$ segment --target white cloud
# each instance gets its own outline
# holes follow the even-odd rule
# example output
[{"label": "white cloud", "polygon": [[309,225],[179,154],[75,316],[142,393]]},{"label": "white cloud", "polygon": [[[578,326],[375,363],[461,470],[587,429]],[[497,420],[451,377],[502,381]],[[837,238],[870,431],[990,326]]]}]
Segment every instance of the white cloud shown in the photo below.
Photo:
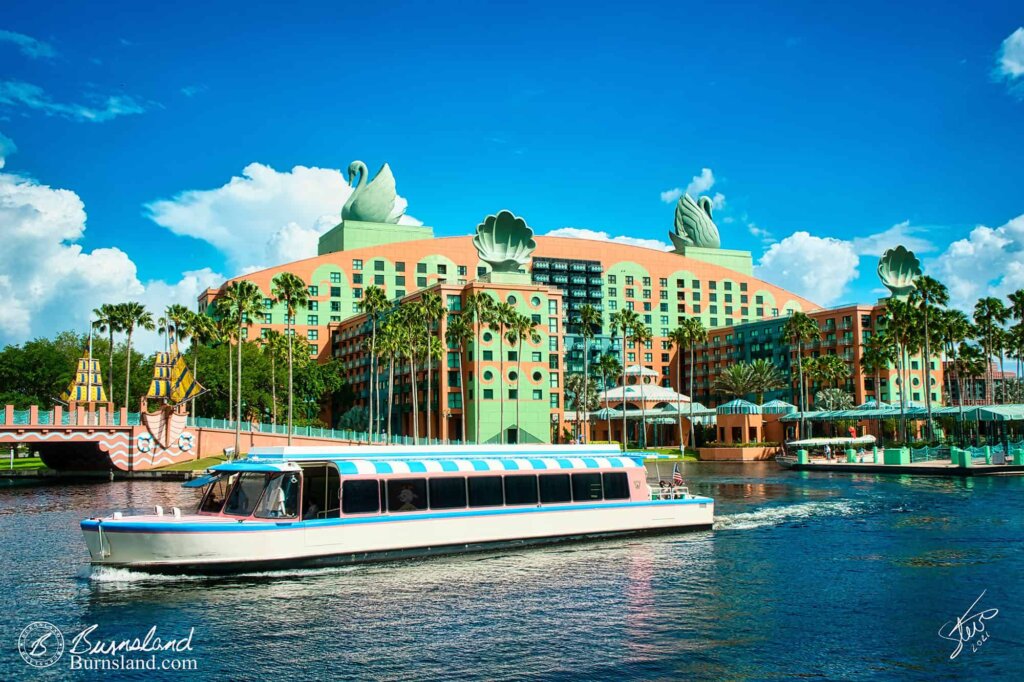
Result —
[{"label": "white cloud", "polygon": [[[685,193],[694,198],[706,193],[713,187],[716,181],[714,177],[713,172],[710,168],[702,168],[701,173],[693,177],[685,189],[677,187],[661,192],[660,197],[664,203],[674,203]],[[714,208],[718,209],[725,205],[725,196],[719,192],[712,197]]]},{"label": "white cloud", "polygon": [[7,155],[8,157],[15,152],[17,148],[13,141],[8,138],[1,133],[0,134],[0,170],[4,167]]},{"label": "white cloud", "polygon": [[[296,166],[289,171],[281,172],[261,163],[251,163],[244,168],[241,176],[232,177],[224,186],[208,190],[187,190],[170,199],[151,202],[145,206],[147,217],[178,235],[193,237],[208,242],[223,253],[233,271],[252,270],[293,260],[315,256],[317,238],[340,221],[340,212],[351,191],[342,172],[336,169]],[[403,215],[401,224],[422,224],[417,219]],[[399,196],[396,207],[405,208],[407,201]]]},{"label": "white cloud", "polygon": [[1019,27],[1003,41],[997,55],[996,75],[1007,80],[1017,79],[1024,75],[1024,27]]},{"label": "white cloud", "polygon": [[822,305],[831,305],[843,296],[849,283],[858,277],[859,258],[850,242],[837,239],[816,237],[804,231],[799,231],[770,246],[761,258],[754,270],[755,276]]},{"label": "white cloud", "polygon": [[22,54],[31,58],[51,58],[56,56],[57,52],[50,44],[27,35],[11,31],[4,30],[0,30],[0,42],[8,42],[16,45],[19,50]]},{"label": "white cloud", "polygon": [[852,242],[855,252],[861,256],[873,256],[880,257],[885,251],[898,245],[902,245],[917,253],[924,253],[934,251],[936,247],[931,241],[924,237],[918,235],[926,230],[926,228],[911,226],[909,220],[896,224],[884,231],[861,238],[854,238]]},{"label": "white cloud", "polygon": [[180,88],[181,94],[191,98],[208,90],[208,86],[200,84],[201,85],[190,85]]},{"label": "white cloud", "polygon": [[56,102],[41,88],[33,84],[17,81],[0,81],[0,104],[12,107],[22,107],[41,112],[49,116],[58,116],[76,121],[95,122],[103,122],[122,116],[144,113],[146,105],[136,98],[127,95],[91,96],[96,104],[88,105]]},{"label": "white cloud", "polygon": [[949,290],[951,305],[970,310],[978,298],[986,296],[1003,296],[1018,289],[1024,288],[1024,215],[1019,215],[1000,227],[992,228],[981,225],[974,228],[966,238],[953,242],[933,262],[926,264],[925,271],[946,284]]},{"label": "white cloud", "polygon": [[[0,171],[0,241],[4,246],[0,251],[0,314],[0,343],[15,343],[68,328],[88,329],[92,309],[103,303],[135,300],[146,302],[155,313],[172,303],[182,303],[194,309],[196,297],[203,287],[222,282],[224,277],[208,270],[185,273],[179,283],[171,284],[161,281],[140,282],[134,262],[119,248],[97,248],[87,252],[79,243],[86,229],[86,210],[80,198],[74,191],[52,188],[28,177]],[[157,347],[155,338],[143,338],[141,347],[145,350]]]},{"label": "white cloud", "polygon": [[[753,236],[766,243],[774,241],[774,235],[768,230],[760,227],[751,221],[747,226],[748,232]],[[731,220],[726,222],[732,222]]]},{"label": "white cloud", "polygon": [[611,236],[606,232],[583,228],[563,227],[548,232],[543,236],[558,237],[563,237],[611,242],[643,247],[663,251],[672,250],[671,246],[658,240],[631,237],[627,236]]}]

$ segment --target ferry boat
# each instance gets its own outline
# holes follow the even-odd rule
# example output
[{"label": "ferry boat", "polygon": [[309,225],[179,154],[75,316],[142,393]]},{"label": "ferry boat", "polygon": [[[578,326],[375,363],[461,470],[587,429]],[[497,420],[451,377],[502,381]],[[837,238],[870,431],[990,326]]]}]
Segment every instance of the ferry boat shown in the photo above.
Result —
[{"label": "ferry boat", "polygon": [[796,452],[801,449],[808,451],[809,455],[808,463],[820,451],[820,459],[825,460],[824,449],[826,445],[832,449],[834,457],[838,458],[843,450],[849,448],[861,449],[873,447],[876,443],[876,438],[872,434],[854,437],[822,437],[787,441],[783,452],[775,456],[776,462],[784,469],[799,469],[802,465],[799,461]]},{"label": "ferry boat", "polygon": [[155,514],[83,519],[81,526],[93,565],[135,569],[147,572],[217,574],[332,565],[474,551],[513,546],[643,533],[711,529],[715,504],[711,498],[695,496],[680,486],[668,494],[649,485],[642,457],[624,456],[616,446],[480,446],[412,447],[257,447],[247,458],[213,466],[207,475],[184,484],[205,489],[194,513],[156,508]]}]

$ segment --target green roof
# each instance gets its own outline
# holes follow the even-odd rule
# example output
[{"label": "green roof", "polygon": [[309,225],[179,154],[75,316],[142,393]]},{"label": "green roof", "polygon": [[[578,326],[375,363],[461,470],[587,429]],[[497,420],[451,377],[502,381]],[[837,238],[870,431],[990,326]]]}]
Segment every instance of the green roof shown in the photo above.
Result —
[{"label": "green roof", "polygon": [[775,399],[761,405],[761,414],[788,414],[798,411],[797,407],[783,400]]},{"label": "green roof", "polygon": [[757,405],[748,401],[740,399],[737,399],[719,406],[716,411],[718,415],[737,414],[761,414],[761,408]]}]

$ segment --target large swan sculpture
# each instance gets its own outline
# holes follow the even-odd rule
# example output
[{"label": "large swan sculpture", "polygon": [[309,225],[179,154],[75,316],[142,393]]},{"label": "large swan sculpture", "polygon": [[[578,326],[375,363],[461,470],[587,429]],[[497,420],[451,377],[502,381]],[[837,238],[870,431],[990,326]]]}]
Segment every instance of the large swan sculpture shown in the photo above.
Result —
[{"label": "large swan sculpture", "polygon": [[353,190],[342,209],[341,218],[345,220],[396,224],[404,212],[404,207],[396,207],[397,196],[395,179],[388,164],[384,163],[374,178],[367,183],[368,171],[366,164],[356,159],[349,165],[347,173],[348,181]]},{"label": "large swan sculpture", "polygon": [[683,194],[678,202],[675,214],[675,230],[669,234],[676,252],[680,253],[687,247],[720,248],[721,244],[718,229],[712,219],[712,212],[713,204],[712,199],[706,196],[702,196],[696,201],[687,194]]}]

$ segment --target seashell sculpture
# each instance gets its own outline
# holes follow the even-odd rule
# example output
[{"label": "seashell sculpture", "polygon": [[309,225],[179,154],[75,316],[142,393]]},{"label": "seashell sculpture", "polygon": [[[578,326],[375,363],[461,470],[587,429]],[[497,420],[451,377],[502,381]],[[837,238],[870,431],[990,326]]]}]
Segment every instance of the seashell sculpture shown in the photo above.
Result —
[{"label": "seashell sculpture", "polygon": [[[351,163],[348,169],[348,181],[353,190],[342,209],[342,220],[349,220],[391,224],[396,224],[404,212],[404,208],[395,206],[397,197],[395,179],[389,166],[386,162],[371,181],[367,182],[368,174],[367,166],[361,161],[356,160]],[[358,184],[354,181],[358,178]]]},{"label": "seashell sculpture", "polygon": [[718,229],[712,219],[713,200],[706,196],[702,196],[696,201],[685,193],[679,200],[676,208],[675,219],[675,231],[668,233],[675,247],[675,253],[682,253],[686,247],[720,248],[721,244]]},{"label": "seashell sculpture", "polygon": [[916,286],[916,279],[921,276],[922,272],[920,261],[913,252],[900,245],[892,249],[885,251],[879,261],[877,272],[882,282],[892,293],[892,297],[902,300],[906,298]]},{"label": "seashell sculpture", "polygon": [[478,252],[479,258],[490,265],[493,272],[516,272],[530,262],[532,252],[536,249],[533,230],[529,227],[524,219],[507,210],[502,210],[496,215],[487,216],[482,223],[477,226],[473,242]]}]

